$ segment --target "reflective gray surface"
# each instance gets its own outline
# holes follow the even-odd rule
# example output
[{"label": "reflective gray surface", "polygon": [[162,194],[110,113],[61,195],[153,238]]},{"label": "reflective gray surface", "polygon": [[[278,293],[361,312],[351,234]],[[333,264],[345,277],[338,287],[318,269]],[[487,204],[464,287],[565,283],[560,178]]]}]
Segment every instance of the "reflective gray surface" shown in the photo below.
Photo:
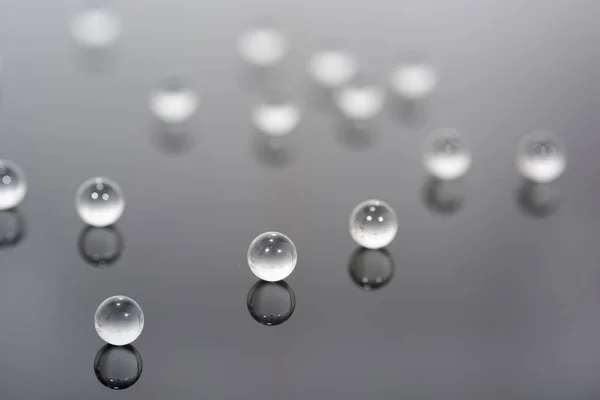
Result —
[{"label": "reflective gray surface", "polygon": [[[600,5],[596,0],[496,0],[252,1],[134,0],[114,3],[123,16],[124,32],[116,46],[105,53],[81,52],[68,35],[68,18],[79,6],[78,1],[4,0],[0,3],[0,130],[3,157],[16,161],[26,173],[30,191],[19,210],[27,223],[27,234],[17,245],[0,250],[0,399],[71,399],[290,399],[591,399],[600,396],[600,266],[598,260],[600,185],[600,70],[598,17]],[[341,122],[308,78],[304,64],[327,38],[341,37],[371,75],[384,84],[401,51],[422,50],[441,73],[439,89],[429,101],[409,107],[390,98],[372,128],[375,137],[364,146],[340,140]],[[253,147],[250,109],[262,81],[245,69],[235,53],[236,36],[262,14],[270,14],[290,37],[292,52],[274,76],[300,99],[304,118],[291,138],[291,162],[262,163]],[[92,327],[94,311],[104,297],[123,292],[143,305],[147,325],[135,345],[144,358],[144,376],[126,391],[111,391],[98,382],[92,368],[96,352],[103,344]],[[258,324],[248,315],[246,296],[255,279],[246,264],[246,251],[254,236],[269,229],[287,233],[298,247],[299,264],[288,280],[296,295],[296,309],[289,320],[274,328]],[[99,175],[114,177],[122,187],[128,204],[117,226],[128,246],[116,264],[106,269],[90,268],[78,253],[78,236],[83,228],[72,201],[81,181]],[[395,277],[379,291],[361,291],[349,277],[347,263],[356,246],[348,234],[347,220],[354,204],[371,197],[385,199],[398,213],[399,231],[388,250],[395,263]],[[561,204],[554,213],[542,219],[522,212],[517,199],[521,181],[514,164],[520,136],[537,128],[555,131],[564,139],[570,163],[557,183]],[[421,192],[428,179],[421,165],[421,146],[426,134],[439,127],[456,127],[470,142],[474,163],[465,178],[462,209],[449,216],[429,211]],[[182,76],[203,99],[197,114],[186,127],[192,141],[157,140],[159,129],[148,108],[148,94],[167,76]]]}]

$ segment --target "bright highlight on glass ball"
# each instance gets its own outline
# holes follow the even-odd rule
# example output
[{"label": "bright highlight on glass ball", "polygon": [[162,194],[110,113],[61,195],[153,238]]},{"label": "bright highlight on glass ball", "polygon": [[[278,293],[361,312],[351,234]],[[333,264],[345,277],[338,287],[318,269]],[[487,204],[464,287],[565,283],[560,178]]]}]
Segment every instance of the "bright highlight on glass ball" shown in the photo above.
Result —
[{"label": "bright highlight on glass ball", "polygon": [[247,257],[248,265],[255,276],[265,281],[274,282],[282,280],[288,277],[293,271],[297,262],[297,254],[295,245],[286,235],[276,232],[266,232],[256,237],[252,242],[248,250]]},{"label": "bright highlight on glass ball", "polygon": [[106,342],[113,345],[120,346],[129,344],[136,340],[142,332],[144,325],[144,315],[140,306],[132,299],[128,297],[119,295],[110,297],[103,301],[99,306],[94,317],[94,322],[95,328],[99,336]]},{"label": "bright highlight on glass ball", "polygon": [[195,92],[182,83],[176,80],[172,80],[150,94],[149,99],[149,106],[152,113],[161,121],[168,124],[180,124],[186,122],[196,113],[199,103],[199,99]]},{"label": "bright highlight on glass ball", "polygon": [[372,83],[365,77],[359,74],[346,85],[341,88],[337,93],[335,97],[335,102],[341,113],[350,120],[357,121],[365,121],[374,118],[380,111],[384,104],[384,91],[379,87]]},{"label": "bright highlight on glass ball", "polygon": [[286,135],[290,133],[296,128],[300,121],[301,117],[301,112],[299,106],[289,97],[285,93],[278,91],[268,92],[261,100],[259,104],[254,108],[251,115],[254,126],[260,131],[269,136],[277,137]]},{"label": "bright highlight on glass ball", "polygon": [[433,66],[423,61],[411,61],[399,65],[392,71],[391,78],[391,86],[396,95],[408,100],[419,100],[427,97],[436,89],[438,82],[438,75]]},{"label": "bright highlight on glass ball", "polygon": [[0,160],[0,210],[5,210],[13,208],[19,205],[25,197],[27,190],[27,185],[23,171],[17,165],[10,161],[6,160]]},{"label": "bright highlight on glass ball", "polygon": [[122,27],[121,20],[117,12],[108,8],[93,8],[78,12],[71,18],[70,27],[73,37],[80,45],[90,48],[105,48],[111,46],[120,36],[122,32]]},{"label": "bright highlight on glass ball", "polygon": [[349,82],[357,74],[357,60],[352,54],[345,49],[341,48],[328,48],[315,53],[310,59],[308,63],[308,71],[311,76],[317,83],[326,88],[336,88]]},{"label": "bright highlight on glass ball", "polygon": [[273,25],[266,23],[262,23],[250,29],[242,34],[238,40],[238,51],[242,59],[249,64],[259,67],[271,67],[278,63],[284,58],[288,51],[288,44],[287,40],[281,31]]},{"label": "bright highlight on glass ball", "polygon": [[440,180],[454,180],[464,176],[470,167],[472,161],[472,157],[465,141],[457,130],[453,129],[440,129],[432,133],[425,141],[423,156],[423,164],[428,173],[433,177]]},{"label": "bright highlight on glass ball", "polygon": [[76,195],[76,209],[80,217],[86,224],[98,227],[104,227],[116,223],[121,216],[124,210],[125,202],[122,191],[117,183],[107,178],[101,177],[96,177],[83,182],[78,189]]},{"label": "bright highlight on glass ball", "polygon": [[517,163],[517,167],[522,176],[531,181],[537,183],[547,183],[555,180],[564,172],[567,163],[567,159],[565,150],[561,140],[553,133],[545,131],[537,131],[529,134],[522,138],[518,146]]},{"label": "bright highlight on glass ball", "polygon": [[350,216],[349,225],[351,237],[360,246],[371,249],[379,249],[389,245],[396,236],[398,224],[396,215],[393,209],[386,203],[382,201],[373,199],[362,202],[355,207]]}]

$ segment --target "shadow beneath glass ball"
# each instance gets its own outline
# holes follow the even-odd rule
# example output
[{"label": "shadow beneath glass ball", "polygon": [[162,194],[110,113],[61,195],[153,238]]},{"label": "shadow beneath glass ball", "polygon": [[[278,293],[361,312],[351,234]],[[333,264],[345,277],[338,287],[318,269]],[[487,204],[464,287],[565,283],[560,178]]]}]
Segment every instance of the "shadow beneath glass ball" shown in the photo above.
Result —
[{"label": "shadow beneath glass ball", "polygon": [[250,136],[250,145],[253,153],[257,161],[263,166],[277,168],[282,168],[291,165],[294,161],[296,157],[296,152],[295,148],[292,144],[289,135],[287,135],[280,137],[274,137],[266,135],[256,129]]},{"label": "shadow beneath glass ball", "polygon": [[12,209],[0,211],[0,249],[8,249],[17,246],[24,238],[26,234],[26,222],[24,216],[17,207]]},{"label": "shadow beneath glass ball", "polygon": [[366,150],[373,147],[377,143],[378,137],[378,131],[376,123],[374,120],[366,121],[354,121],[343,117],[338,119],[338,125],[335,134],[336,139],[345,149],[353,151],[359,151]]},{"label": "shadow beneath glass ball", "polygon": [[422,193],[422,200],[428,210],[435,213],[443,215],[452,215],[458,212],[463,207],[465,199],[465,190],[462,180],[444,181],[430,177],[423,186]]},{"label": "shadow beneath glass ball", "polygon": [[187,153],[193,148],[194,142],[194,137],[189,131],[186,123],[178,124],[169,124],[155,119],[152,121],[150,129],[150,140],[160,152],[166,155],[181,155]]},{"label": "shadow beneath glass ball", "polygon": [[97,353],[94,360],[94,371],[98,380],[106,387],[115,390],[121,390],[126,389],[134,385],[139,379],[143,370],[143,361],[141,355],[133,345],[117,346],[106,344]]},{"label": "shadow beneath glass ball", "polygon": [[428,108],[427,99],[407,99],[397,95],[390,95],[388,103],[388,110],[393,120],[401,124],[411,127],[417,127],[422,125],[426,122],[428,115]]},{"label": "shadow beneath glass ball", "polygon": [[270,282],[259,280],[250,288],[247,297],[247,307],[249,312],[253,319],[262,324],[268,326],[274,326],[282,324],[292,316],[295,308],[295,295],[291,287],[285,281],[275,282]]},{"label": "shadow beneath glass ball", "polygon": [[560,205],[560,192],[555,184],[551,183],[535,183],[524,179],[519,185],[516,191],[516,202],[520,210],[524,213],[535,218],[545,218],[555,213],[558,209]]},{"label": "shadow beneath glass ball", "polygon": [[378,249],[376,250],[359,247],[351,254],[348,263],[348,272],[350,277],[355,284],[364,290],[368,291],[381,289],[391,281],[395,272],[395,263],[389,252],[385,249]]},{"label": "shadow beneath glass ball", "polygon": [[124,242],[123,237],[119,230],[116,226],[104,227],[100,227],[86,226],[79,234],[77,247],[80,255],[83,260],[90,265],[97,268],[105,268],[109,267],[118,261],[122,254],[124,247]]}]

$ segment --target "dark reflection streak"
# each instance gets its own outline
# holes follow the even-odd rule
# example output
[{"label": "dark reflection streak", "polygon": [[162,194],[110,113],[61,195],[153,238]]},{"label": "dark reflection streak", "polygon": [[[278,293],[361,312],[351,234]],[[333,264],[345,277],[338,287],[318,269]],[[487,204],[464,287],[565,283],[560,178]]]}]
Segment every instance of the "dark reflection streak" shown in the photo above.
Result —
[{"label": "dark reflection streak", "polygon": [[5,249],[17,246],[26,236],[26,221],[23,215],[18,208],[12,208],[14,209],[0,211],[0,249]]}]

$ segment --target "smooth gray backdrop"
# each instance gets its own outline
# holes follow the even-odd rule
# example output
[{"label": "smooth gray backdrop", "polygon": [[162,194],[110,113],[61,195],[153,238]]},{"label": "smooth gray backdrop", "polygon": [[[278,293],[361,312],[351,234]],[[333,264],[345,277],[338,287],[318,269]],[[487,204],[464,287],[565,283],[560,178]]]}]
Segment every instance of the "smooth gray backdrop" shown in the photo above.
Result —
[{"label": "smooth gray backdrop", "polygon": [[[600,394],[600,27],[600,2],[593,0],[222,0],[218,1],[158,0],[113,1],[124,22],[124,34],[111,52],[96,59],[78,49],[69,34],[68,20],[85,3],[63,0],[0,0],[0,157],[16,161],[26,172],[30,190],[20,210],[27,223],[27,234],[17,246],[0,251],[0,398],[4,400],[63,399],[426,399],[597,399]],[[355,143],[311,83],[305,68],[309,55],[330,40],[343,40],[375,80],[386,86],[390,69],[405,50],[422,50],[440,70],[441,84],[416,121],[388,106],[379,117],[370,143]],[[293,138],[291,159],[279,164],[256,149],[249,114],[258,83],[236,56],[236,37],[257,18],[272,17],[288,35],[293,48],[273,79],[292,93],[304,109],[303,120]],[[297,307],[290,320],[278,327],[265,327],[249,317],[245,295],[256,280],[245,264],[246,248],[256,235],[267,230],[281,230],[296,242],[300,262],[288,282],[296,293]],[[92,368],[96,352],[103,344],[93,329],[93,313],[104,297],[121,293],[137,299],[146,314],[146,328],[135,344],[144,360],[144,373],[134,386],[120,393],[99,384]],[[74,192],[81,181],[96,175],[110,176],[122,185],[128,205],[117,226],[126,243],[121,259],[110,268],[97,269],[87,265],[76,250],[82,225],[74,210]],[[347,219],[355,203],[375,196],[394,206],[400,223],[397,238],[388,248],[397,266],[391,283],[378,291],[364,292],[348,277],[348,259],[356,247],[348,233]],[[521,183],[513,162],[519,137],[534,129],[550,129],[565,138],[569,165],[556,187],[560,193],[559,209],[545,218],[532,217],[516,205],[515,191]],[[474,165],[464,180],[465,203],[453,216],[432,212],[423,201],[423,186],[427,180],[419,160],[423,137],[436,127],[456,127],[469,139]],[[202,98],[201,108],[189,127],[191,143],[165,143],[147,108],[147,94],[167,76],[184,76]]]}]

